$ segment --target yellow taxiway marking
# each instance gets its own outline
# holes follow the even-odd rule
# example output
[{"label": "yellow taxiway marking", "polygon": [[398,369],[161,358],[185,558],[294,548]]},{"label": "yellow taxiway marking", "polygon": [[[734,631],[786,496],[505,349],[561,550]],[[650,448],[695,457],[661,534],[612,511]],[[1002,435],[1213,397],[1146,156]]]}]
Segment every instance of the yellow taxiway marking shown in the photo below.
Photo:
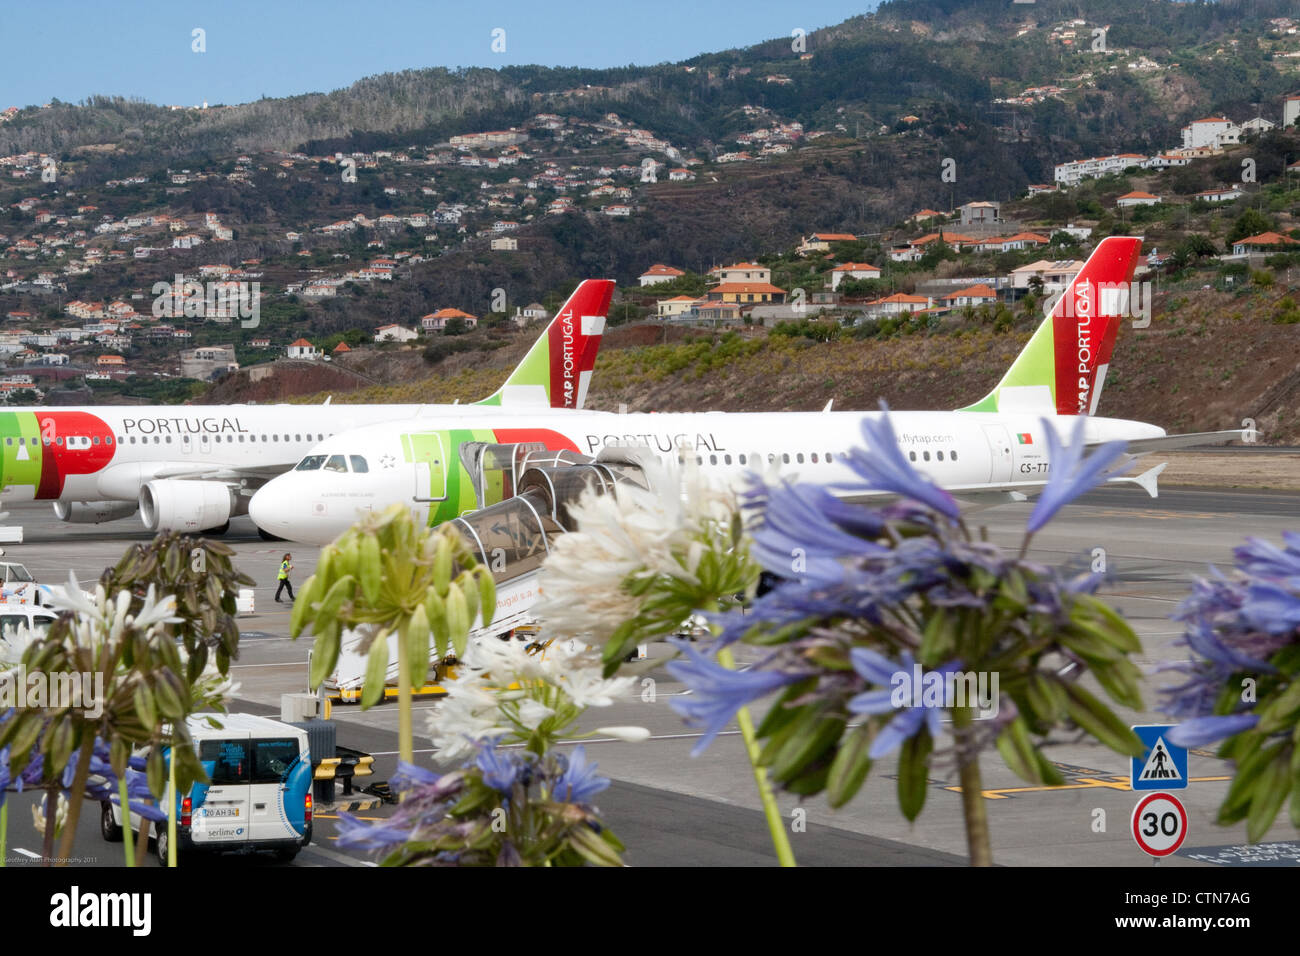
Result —
[{"label": "yellow taxiway marking", "polygon": [[[314,814],[314,819],[339,819],[338,814]],[[370,816],[354,816],[354,819],[372,821],[376,821],[386,819]]]},{"label": "yellow taxiway marking", "polygon": [[[1014,794],[1100,788],[1130,791],[1129,776],[1113,776],[1108,778],[1094,777],[1076,777],[1076,782],[1053,786],[1046,785],[989,789],[981,790],[982,794],[986,799],[997,800],[1011,798]],[[1231,776],[1190,777],[1188,782],[1218,782],[1232,780]],[[944,790],[959,793],[963,790],[960,786],[943,787]]]}]

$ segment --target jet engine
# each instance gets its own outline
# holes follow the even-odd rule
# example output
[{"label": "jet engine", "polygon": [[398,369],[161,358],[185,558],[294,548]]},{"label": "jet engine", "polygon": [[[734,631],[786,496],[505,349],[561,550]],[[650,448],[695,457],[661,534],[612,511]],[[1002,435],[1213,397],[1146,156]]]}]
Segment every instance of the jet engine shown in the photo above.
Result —
[{"label": "jet engine", "polygon": [[147,529],[154,532],[171,530],[193,533],[222,528],[235,512],[235,493],[230,486],[222,482],[194,480],[157,479],[143,485],[138,496],[142,521]]},{"label": "jet engine", "polygon": [[57,501],[53,505],[55,515],[60,521],[77,524],[97,524],[128,517],[136,512],[138,506],[136,502],[113,501],[71,502]]}]

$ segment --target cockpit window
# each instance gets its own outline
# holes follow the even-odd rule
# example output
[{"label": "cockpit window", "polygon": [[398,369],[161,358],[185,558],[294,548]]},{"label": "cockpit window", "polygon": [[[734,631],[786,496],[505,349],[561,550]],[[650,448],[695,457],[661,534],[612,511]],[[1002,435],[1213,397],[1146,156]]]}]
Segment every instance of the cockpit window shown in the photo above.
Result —
[{"label": "cockpit window", "polygon": [[326,456],[320,455],[311,455],[305,457],[297,466],[295,470],[302,471],[308,471],[320,469],[325,461]]},{"label": "cockpit window", "polygon": [[345,473],[348,471],[345,455],[331,455],[324,466],[324,470]]},{"label": "cockpit window", "polygon": [[368,473],[368,465],[366,460],[363,456],[355,455],[350,455],[351,468],[354,473]]}]

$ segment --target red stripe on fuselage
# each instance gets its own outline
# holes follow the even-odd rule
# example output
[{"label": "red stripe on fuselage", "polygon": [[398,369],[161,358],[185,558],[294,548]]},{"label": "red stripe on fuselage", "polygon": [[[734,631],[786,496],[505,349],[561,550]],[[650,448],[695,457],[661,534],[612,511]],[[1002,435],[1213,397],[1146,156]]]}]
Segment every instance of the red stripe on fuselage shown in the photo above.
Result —
[{"label": "red stripe on fuselage", "polygon": [[552,451],[567,450],[578,452],[579,448],[574,442],[564,435],[549,429],[535,428],[503,429],[492,429],[498,443],[503,444],[509,444],[529,442],[539,442],[544,444],[547,449]]},{"label": "red stripe on fuselage", "polygon": [[42,463],[40,480],[36,493],[36,499],[56,499],[61,497],[67,475],[95,474],[108,464],[114,456],[115,448],[112,429],[101,419],[90,413],[74,411],[70,412],[49,411],[38,414],[37,421],[41,434]]}]

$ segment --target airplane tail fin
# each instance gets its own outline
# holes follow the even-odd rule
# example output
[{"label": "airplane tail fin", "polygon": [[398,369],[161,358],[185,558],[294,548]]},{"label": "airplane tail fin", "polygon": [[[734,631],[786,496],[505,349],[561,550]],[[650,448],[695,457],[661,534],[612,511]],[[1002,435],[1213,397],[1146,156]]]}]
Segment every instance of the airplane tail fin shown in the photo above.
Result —
[{"label": "airplane tail fin", "polygon": [[516,407],[542,407],[582,409],[602,336],[615,284],[612,280],[587,279],[581,282],[499,390],[476,404]]},{"label": "airplane tail fin", "polygon": [[960,410],[1072,415],[1091,414],[1096,410],[1119,329],[1130,308],[1131,282],[1141,248],[1141,239],[1130,237],[1108,237],[1102,240],[995,388],[979,402]]}]

